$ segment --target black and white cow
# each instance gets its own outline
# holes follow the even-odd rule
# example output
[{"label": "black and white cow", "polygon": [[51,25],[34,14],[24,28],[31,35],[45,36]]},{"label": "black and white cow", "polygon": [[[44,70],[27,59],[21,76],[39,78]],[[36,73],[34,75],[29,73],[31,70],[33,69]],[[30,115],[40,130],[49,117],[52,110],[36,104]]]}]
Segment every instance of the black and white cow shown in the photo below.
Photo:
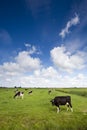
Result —
[{"label": "black and white cow", "polygon": [[32,94],[33,91],[32,90],[28,92],[28,94]]},{"label": "black and white cow", "polygon": [[24,92],[22,92],[18,91],[14,96],[14,98],[19,97],[23,99],[24,95]]},{"label": "black and white cow", "polygon": [[67,112],[70,106],[72,113],[73,111],[71,101],[71,97],[69,96],[58,96],[56,97],[55,98],[51,100],[52,105],[53,105],[57,106],[57,114],[60,110],[60,107],[58,106],[62,105],[67,105]]}]

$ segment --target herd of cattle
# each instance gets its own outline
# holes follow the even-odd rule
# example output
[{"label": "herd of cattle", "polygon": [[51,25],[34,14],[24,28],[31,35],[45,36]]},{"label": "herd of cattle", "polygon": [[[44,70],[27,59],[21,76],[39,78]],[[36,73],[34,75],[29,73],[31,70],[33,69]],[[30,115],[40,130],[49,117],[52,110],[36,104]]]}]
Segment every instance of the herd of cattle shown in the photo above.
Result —
[{"label": "herd of cattle", "polygon": [[[67,112],[69,108],[70,108],[73,113],[73,110],[71,102],[71,96],[57,96],[49,102],[53,103],[51,104],[54,105],[57,107],[57,113],[59,113],[60,109],[60,105],[66,105],[67,107]],[[24,92],[23,92],[16,90],[15,93],[14,98],[19,97],[23,99],[24,95]],[[32,94],[33,92],[34,91],[29,91],[28,94]],[[49,89],[48,94],[51,94],[52,91],[50,90]]]},{"label": "herd of cattle", "polygon": [[[18,91],[18,88],[15,92],[14,98],[19,97],[23,99],[24,95],[24,92]],[[29,91],[28,94],[32,94],[33,91]]]}]

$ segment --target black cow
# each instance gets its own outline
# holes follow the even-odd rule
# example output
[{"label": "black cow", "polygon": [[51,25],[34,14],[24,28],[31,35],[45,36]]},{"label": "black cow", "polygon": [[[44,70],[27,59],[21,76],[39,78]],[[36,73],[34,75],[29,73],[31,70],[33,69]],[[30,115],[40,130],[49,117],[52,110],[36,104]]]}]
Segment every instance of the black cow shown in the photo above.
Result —
[{"label": "black cow", "polygon": [[62,105],[67,105],[67,112],[70,106],[71,110],[72,111],[73,111],[71,101],[71,97],[69,96],[58,96],[51,100],[52,104],[52,105],[58,106],[57,107],[57,113],[58,113],[60,109],[59,106]]},{"label": "black cow", "polygon": [[51,94],[52,91],[50,90],[49,89],[48,94]]},{"label": "black cow", "polygon": [[24,92],[22,92],[18,91],[14,96],[14,98],[19,97],[21,97],[23,100]]},{"label": "black cow", "polygon": [[32,94],[33,91],[29,91],[28,94]]},{"label": "black cow", "polygon": [[25,88],[26,91],[29,89]]}]

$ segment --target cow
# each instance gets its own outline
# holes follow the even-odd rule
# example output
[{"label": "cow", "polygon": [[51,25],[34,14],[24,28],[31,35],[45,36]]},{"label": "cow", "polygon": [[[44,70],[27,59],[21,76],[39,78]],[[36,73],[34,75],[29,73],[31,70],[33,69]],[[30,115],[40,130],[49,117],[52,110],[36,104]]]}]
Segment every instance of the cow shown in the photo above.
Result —
[{"label": "cow", "polygon": [[18,91],[14,96],[14,98],[19,97],[21,97],[23,100],[24,94],[24,92],[22,92]]},{"label": "cow", "polygon": [[49,89],[48,94],[51,94],[52,91],[50,90]]},{"label": "cow", "polygon": [[57,113],[59,113],[60,109],[60,107],[58,106],[63,105],[67,105],[67,112],[70,106],[72,113],[73,111],[73,110],[71,102],[71,97],[69,96],[57,96],[49,102],[53,103],[51,104],[57,106]]},{"label": "cow", "polygon": [[29,91],[28,94],[32,94],[33,91]]},{"label": "cow", "polygon": [[26,91],[29,89],[25,88]]}]

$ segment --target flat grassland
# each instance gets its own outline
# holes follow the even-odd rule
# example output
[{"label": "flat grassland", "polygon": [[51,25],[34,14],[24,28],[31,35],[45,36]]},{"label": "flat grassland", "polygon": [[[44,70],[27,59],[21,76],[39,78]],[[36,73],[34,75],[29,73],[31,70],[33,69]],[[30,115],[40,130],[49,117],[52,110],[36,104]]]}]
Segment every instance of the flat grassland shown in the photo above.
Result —
[{"label": "flat grassland", "polygon": [[[53,88],[51,94],[48,94],[48,90],[50,89],[44,88],[32,88],[34,89],[28,88],[28,90],[27,90],[23,88],[19,88],[19,91],[24,91],[24,99],[19,99],[21,98],[15,99],[13,97],[15,93],[15,88],[0,88],[0,130],[87,130],[87,88],[73,88],[61,89]],[[59,96],[61,95],[70,95],[72,100],[73,112],[69,111],[66,111],[66,106],[61,106],[60,109],[60,113],[57,114],[56,110],[56,106],[52,106],[50,100],[54,98],[55,96]],[[33,93],[29,95],[28,92],[32,90],[33,92]]]}]

